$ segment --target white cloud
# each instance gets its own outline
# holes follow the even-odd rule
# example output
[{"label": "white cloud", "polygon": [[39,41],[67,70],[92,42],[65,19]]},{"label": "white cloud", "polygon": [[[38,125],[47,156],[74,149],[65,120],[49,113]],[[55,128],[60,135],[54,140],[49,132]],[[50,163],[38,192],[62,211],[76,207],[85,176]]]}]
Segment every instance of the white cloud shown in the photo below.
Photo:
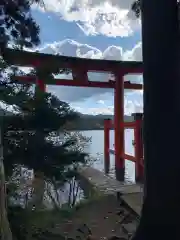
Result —
[{"label": "white cloud", "polygon": [[113,115],[114,113],[114,107],[108,106],[110,107],[105,107],[101,108],[97,107],[90,107],[86,108],[80,107],[74,107],[77,111],[82,112],[84,114],[90,114],[94,115],[101,114]]},{"label": "white cloud", "polygon": [[97,103],[100,104],[104,105],[105,104],[104,100],[98,100]]},{"label": "white cloud", "polygon": [[102,52],[102,51],[97,48],[91,46],[87,44],[82,44],[73,40],[69,39],[65,39],[65,40],[59,42],[55,42],[50,44],[47,44],[42,47],[38,49],[35,50],[37,50],[44,53],[53,54],[57,54],[69,56],[73,56],[85,58],[96,59],[118,60],[127,60],[142,61],[142,46],[141,42],[139,42],[131,49],[123,52],[123,48],[118,46],[114,46],[114,45],[110,46]]},{"label": "white cloud", "polygon": [[51,54],[57,54],[69,56],[74,56],[88,58],[96,58],[98,59],[103,57],[102,52],[98,49],[89,45],[85,44],[82,44],[70,39],[66,39],[64,40],[59,42],[55,42],[51,44],[47,44],[41,48],[37,49],[41,52]]},{"label": "white cloud", "polygon": [[[130,10],[133,0],[72,0],[44,0],[46,11],[54,12],[59,15],[61,19],[68,21],[75,21],[81,30],[87,35],[93,35],[102,34],[108,36],[115,37],[119,36],[123,37],[128,36],[132,34],[134,30],[138,29],[140,26],[140,20],[136,19],[134,13]],[[39,8],[43,11],[45,9]]]},{"label": "white cloud", "polygon": [[142,61],[142,42],[140,42],[136,44],[133,49],[129,50],[124,53],[124,60],[135,61]]}]

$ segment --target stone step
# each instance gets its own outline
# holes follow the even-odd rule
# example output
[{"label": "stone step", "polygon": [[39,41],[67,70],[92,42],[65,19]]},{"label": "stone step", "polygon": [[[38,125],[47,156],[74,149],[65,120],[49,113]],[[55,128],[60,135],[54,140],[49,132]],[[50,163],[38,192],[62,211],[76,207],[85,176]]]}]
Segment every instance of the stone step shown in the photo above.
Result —
[{"label": "stone step", "polygon": [[130,223],[124,224],[123,223],[122,228],[124,232],[124,233],[129,234],[134,234],[136,230],[137,226],[138,225],[134,222]]}]

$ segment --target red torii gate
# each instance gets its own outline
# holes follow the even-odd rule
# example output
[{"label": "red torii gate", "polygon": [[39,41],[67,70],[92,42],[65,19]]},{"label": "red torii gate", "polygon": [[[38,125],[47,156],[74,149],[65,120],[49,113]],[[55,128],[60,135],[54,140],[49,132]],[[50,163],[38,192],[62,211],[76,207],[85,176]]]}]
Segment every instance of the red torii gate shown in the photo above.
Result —
[{"label": "red torii gate", "polygon": [[[143,147],[142,122],[143,113],[133,113],[132,116],[135,120],[132,122],[124,122],[122,126],[121,127],[123,130],[128,129],[133,129],[134,131],[134,152],[134,156],[125,153],[125,151],[123,152],[122,157],[123,159],[128,160],[135,163],[135,178],[136,182],[141,182],[142,184],[144,177],[144,164],[143,157],[144,159]],[[110,130],[114,127],[114,123],[113,120],[109,119],[105,119],[104,122],[104,161],[105,173],[109,173],[110,163],[110,154],[114,154],[114,150],[110,148]]]},{"label": "red torii gate", "polygon": [[[56,79],[48,81],[49,80],[44,81],[33,76],[18,76],[15,78],[17,81],[24,82],[34,83],[38,86],[41,91],[45,91],[46,84],[55,85],[83,87],[114,88],[114,120],[115,142],[115,161],[117,180],[124,181],[125,165],[125,161],[123,157],[124,151],[124,128],[122,127],[124,123],[124,89],[129,89],[140,90],[143,88],[142,84],[131,83],[129,82],[124,82],[124,76],[128,74],[142,74],[143,71],[142,66],[142,62],[128,61],[120,61],[104,60],[88,59],[55,55],[46,54],[34,52],[30,52],[11,49],[5,49],[3,52],[3,57],[9,64],[24,67],[38,67],[45,68],[50,66],[48,65],[59,67],[59,69],[69,69],[72,73],[73,79],[69,80],[63,79]],[[115,78],[115,82],[111,80],[107,82],[99,82],[89,81],[88,76],[88,71],[95,72],[107,72],[114,74]]]}]

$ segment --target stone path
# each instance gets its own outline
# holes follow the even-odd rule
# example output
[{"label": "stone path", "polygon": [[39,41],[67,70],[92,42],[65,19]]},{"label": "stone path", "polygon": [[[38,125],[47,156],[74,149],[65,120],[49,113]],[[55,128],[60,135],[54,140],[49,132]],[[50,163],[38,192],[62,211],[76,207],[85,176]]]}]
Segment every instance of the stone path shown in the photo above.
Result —
[{"label": "stone path", "polygon": [[87,167],[79,170],[81,187],[87,194],[92,195],[91,198],[84,203],[77,205],[74,209],[71,215],[66,218],[63,218],[55,223],[50,230],[53,234],[57,235],[58,240],[60,234],[68,240],[100,240],[98,239],[116,240],[129,239],[134,234],[138,224],[141,208],[142,192],[142,188],[140,185],[132,184],[124,184],[114,179],[91,167]]},{"label": "stone path", "polygon": [[[134,232],[137,226],[138,222],[135,216],[129,212],[123,205],[121,205],[117,198],[113,195],[108,195],[101,197],[97,200],[95,200],[84,205],[75,212],[71,218],[67,220],[67,219],[62,222],[58,224],[53,228],[53,232],[56,233],[60,232],[65,236],[69,238],[78,239],[86,239],[89,234],[93,240],[106,239],[111,239],[116,236],[118,238],[128,239]],[[84,225],[88,226],[90,233],[88,233],[87,229]]]},{"label": "stone path", "polygon": [[111,177],[106,175],[102,172],[98,170],[91,167],[86,167],[79,170],[80,177],[82,178],[82,182],[84,182],[86,186],[80,186],[85,190],[89,189],[89,193],[92,189],[95,192],[102,193],[100,194],[107,195],[112,194],[116,195],[118,192],[121,196],[121,200],[122,198],[126,204],[138,215],[140,216],[142,203],[143,195],[143,190],[142,185],[134,184],[125,184],[124,182],[120,182],[115,179],[111,178]]}]

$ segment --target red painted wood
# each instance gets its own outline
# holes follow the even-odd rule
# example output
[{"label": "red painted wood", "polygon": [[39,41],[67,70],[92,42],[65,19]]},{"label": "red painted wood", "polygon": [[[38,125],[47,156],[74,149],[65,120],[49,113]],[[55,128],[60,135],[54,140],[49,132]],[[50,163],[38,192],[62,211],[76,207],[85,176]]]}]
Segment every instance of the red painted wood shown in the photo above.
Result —
[{"label": "red painted wood", "polygon": [[143,154],[143,149],[142,132],[142,120],[138,119],[134,122],[136,122],[136,126],[134,130],[135,149],[135,156],[136,160],[135,167],[135,177],[137,181],[142,180],[144,175],[144,168],[142,164]]},{"label": "red painted wood", "polygon": [[123,157],[125,159],[136,163],[136,157],[128,154],[124,154]]},{"label": "red painted wood", "polygon": [[46,90],[46,85],[43,80],[41,80],[37,79],[36,84],[36,85],[39,89],[40,90],[43,92],[47,91]]},{"label": "red painted wood", "polygon": [[124,91],[123,76],[121,73],[116,75],[116,83],[114,93],[114,121],[115,141],[115,165],[117,169],[123,169],[125,166],[125,162],[123,157],[124,155],[124,127],[122,127],[124,124]]},{"label": "red painted wood", "polygon": [[[104,88],[115,88],[115,81],[102,82],[90,81],[79,81],[75,80],[59,79],[55,79],[54,82],[51,83],[50,81],[48,84],[48,82],[45,84],[53,85],[66,86],[83,87],[87,87]],[[131,90],[132,89],[136,90],[140,90],[143,88],[142,84],[131,83],[129,82],[124,82],[124,88],[127,89]],[[27,82],[33,83],[36,81],[35,77],[27,76],[18,76],[13,78],[15,80],[22,82],[26,81]]]},{"label": "red painted wood", "polygon": [[105,119],[104,122],[104,159],[109,165],[110,157],[109,151],[110,145],[110,121],[112,120]]}]

